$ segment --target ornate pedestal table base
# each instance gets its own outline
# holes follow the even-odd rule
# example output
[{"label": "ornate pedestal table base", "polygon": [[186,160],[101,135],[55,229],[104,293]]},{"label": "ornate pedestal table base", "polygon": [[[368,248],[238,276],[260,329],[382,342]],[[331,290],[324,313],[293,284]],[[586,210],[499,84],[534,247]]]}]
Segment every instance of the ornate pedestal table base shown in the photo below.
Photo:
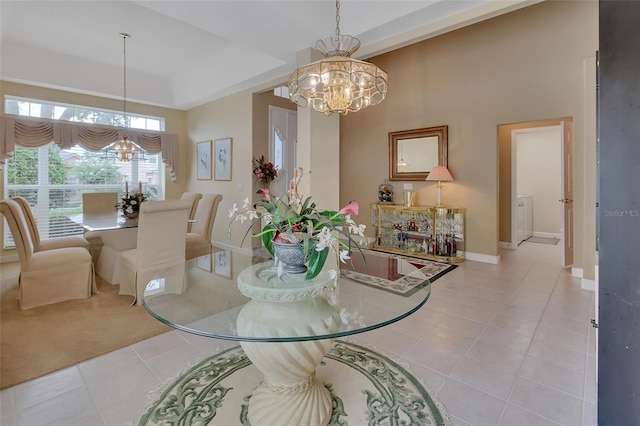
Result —
[{"label": "ornate pedestal table base", "polygon": [[304,274],[295,275],[285,274],[278,278],[277,270],[269,263],[254,265],[241,272],[238,277],[238,285],[241,292],[252,299],[241,311],[237,320],[238,335],[253,336],[257,338],[281,338],[279,342],[241,342],[241,346],[249,359],[264,374],[264,379],[249,401],[249,419],[252,426],[327,425],[331,417],[332,399],[324,385],[315,379],[315,370],[332,346],[334,339],[315,340],[303,339],[309,336],[329,335],[338,330],[340,323],[339,311],[326,296],[333,290],[333,280],[325,274],[312,280],[304,280]]}]

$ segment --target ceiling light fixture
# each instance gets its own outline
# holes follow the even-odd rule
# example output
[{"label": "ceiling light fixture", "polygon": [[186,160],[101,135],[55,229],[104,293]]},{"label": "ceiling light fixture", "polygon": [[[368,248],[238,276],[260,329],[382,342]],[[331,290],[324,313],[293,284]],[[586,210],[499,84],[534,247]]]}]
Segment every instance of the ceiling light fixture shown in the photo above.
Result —
[{"label": "ceiling light fixture", "polygon": [[352,36],[340,34],[340,2],[336,0],[336,34],[320,40],[316,43],[316,48],[324,54],[325,58],[299,68],[288,78],[288,87],[291,94],[290,99],[299,106],[306,107],[311,107],[317,111],[327,114],[337,113],[345,115],[349,112],[356,112],[370,105],[377,105],[385,99],[387,91],[387,74],[374,64],[350,58],[360,46],[360,41]]},{"label": "ceiling light fixture", "polygon": [[[104,158],[114,159],[117,161],[127,162],[132,161],[146,161],[146,151],[137,144],[129,139],[127,135],[123,135],[121,140],[114,142],[103,149]],[[126,40],[132,36],[126,33],[122,33],[118,34],[123,38],[124,73],[123,78],[124,87],[123,94],[123,128],[129,128],[129,120],[126,113],[127,79],[126,41]]]}]

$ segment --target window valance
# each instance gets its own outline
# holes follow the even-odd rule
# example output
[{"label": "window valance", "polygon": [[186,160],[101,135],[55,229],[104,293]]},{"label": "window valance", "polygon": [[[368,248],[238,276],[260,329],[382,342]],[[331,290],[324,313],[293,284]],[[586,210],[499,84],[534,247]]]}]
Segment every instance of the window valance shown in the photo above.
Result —
[{"label": "window valance", "polygon": [[178,139],[177,135],[145,130],[127,129],[93,124],[61,122],[43,119],[30,119],[3,117],[0,121],[0,170],[4,166],[5,160],[13,154],[16,144],[28,148],[36,148],[54,141],[62,150],[78,145],[87,150],[97,152],[117,140],[121,139],[125,134],[146,151],[151,154],[161,154],[162,159],[169,170],[172,182],[177,180],[178,152]]}]

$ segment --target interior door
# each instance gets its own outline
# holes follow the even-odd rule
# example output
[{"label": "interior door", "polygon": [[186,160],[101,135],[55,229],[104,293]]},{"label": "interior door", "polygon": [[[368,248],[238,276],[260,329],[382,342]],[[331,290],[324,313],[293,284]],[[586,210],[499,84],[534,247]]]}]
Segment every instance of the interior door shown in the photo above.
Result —
[{"label": "interior door", "polygon": [[287,192],[289,180],[293,177],[293,171],[296,166],[297,121],[297,111],[271,106],[269,108],[270,125],[269,144],[269,157],[278,171],[278,177],[270,184],[270,191],[278,196]]},{"label": "interior door", "polygon": [[573,264],[574,251],[573,236],[574,193],[573,168],[573,141],[574,137],[573,130],[573,122],[563,121],[561,123],[562,168],[563,184],[563,199],[559,200],[564,206],[563,212],[564,218],[563,240],[564,244],[563,257],[563,266],[567,267]]}]

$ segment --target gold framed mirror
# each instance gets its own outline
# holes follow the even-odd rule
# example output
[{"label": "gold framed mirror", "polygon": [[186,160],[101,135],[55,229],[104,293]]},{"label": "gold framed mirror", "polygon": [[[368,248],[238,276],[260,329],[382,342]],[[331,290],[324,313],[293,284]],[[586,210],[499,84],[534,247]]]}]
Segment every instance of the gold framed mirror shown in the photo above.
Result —
[{"label": "gold framed mirror", "polygon": [[448,125],[393,132],[389,132],[389,180],[396,181],[421,181],[426,179],[432,168],[438,165],[448,167]]}]

